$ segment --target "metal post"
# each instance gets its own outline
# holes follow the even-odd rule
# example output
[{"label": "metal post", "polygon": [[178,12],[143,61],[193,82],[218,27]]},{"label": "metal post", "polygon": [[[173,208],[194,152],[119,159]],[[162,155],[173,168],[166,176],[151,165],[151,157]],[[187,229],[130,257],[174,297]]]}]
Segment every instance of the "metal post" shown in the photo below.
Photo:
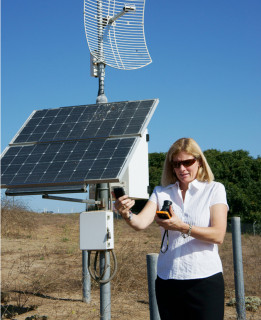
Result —
[{"label": "metal post", "polygon": [[[83,302],[88,303],[92,302],[91,301],[91,279],[90,274],[88,270],[88,251],[86,250],[82,250],[82,278],[83,296]],[[88,211],[88,204],[90,200],[89,198],[88,201],[86,204],[86,211]],[[93,201],[95,203],[96,203],[94,199]]]},{"label": "metal post", "polygon": [[[97,24],[98,46],[98,65],[99,87],[98,95],[95,103],[104,103],[108,102],[107,98],[104,93],[104,86],[105,70],[103,50],[103,33],[102,0],[97,0]],[[111,293],[110,280],[106,283],[100,283],[100,320],[111,320]],[[108,183],[103,183],[101,184],[97,184],[96,188],[97,188],[96,192],[97,198],[103,204],[101,207],[106,210],[108,209],[109,198],[108,187]],[[103,280],[109,279],[110,275],[110,256],[109,251],[104,251],[100,253],[100,274],[104,274]]]},{"label": "metal post", "polygon": [[155,288],[155,283],[157,276],[157,266],[158,254],[153,253],[151,254],[147,254],[146,259],[147,257],[147,274],[148,282],[149,298],[150,316],[150,320],[160,320],[160,318],[156,299]]},{"label": "metal post", "polygon": [[104,63],[98,63],[98,67],[99,81],[99,86],[98,95],[96,99],[96,103],[107,103],[108,101],[108,100],[104,92],[104,87],[105,71],[105,67]]},{"label": "metal post", "polygon": [[[106,103],[108,102],[107,98],[104,93],[105,64],[104,63],[103,40],[103,27],[102,4],[102,0],[97,0],[97,24],[98,46],[98,66],[99,86],[98,95],[95,103]],[[110,280],[106,283],[100,283],[100,320],[111,320],[111,293]],[[96,191],[97,199],[101,201],[102,205],[101,208],[107,210],[109,205],[109,188],[107,183],[101,183],[96,186]],[[102,280],[108,280],[110,276],[110,254],[108,250],[100,252],[100,274],[104,274]]]},{"label": "metal post", "polygon": [[[110,282],[106,282],[108,283],[100,283],[100,319],[103,320],[111,320],[111,291]],[[105,250],[107,251],[101,251],[100,254],[100,273],[101,275],[104,271],[104,276],[102,280],[106,280],[109,279],[110,275],[110,255],[109,251]]]},{"label": "metal post", "polygon": [[[100,319],[103,320],[110,320],[111,318],[111,288],[110,281],[106,282],[108,283],[100,283]],[[100,251],[100,274],[104,274],[104,275],[102,279],[104,281],[108,280],[110,277],[110,254],[108,250],[104,251]],[[107,183],[100,183],[102,184],[97,184],[96,188],[97,198],[101,203],[104,210],[108,210],[109,200],[109,187]]]},{"label": "metal post", "polygon": [[255,227],[256,221],[254,221],[253,226],[253,231],[254,237],[256,234],[256,228]]},{"label": "metal post", "polygon": [[245,297],[244,288],[243,265],[242,253],[241,238],[241,234],[240,217],[233,217],[232,220],[232,237],[233,249],[234,271],[235,288],[236,298],[236,299],[237,320],[245,320],[246,318]]},{"label": "metal post", "polygon": [[83,302],[90,303],[91,299],[91,280],[90,275],[88,269],[88,251],[86,250],[82,250],[82,275],[83,293]]}]

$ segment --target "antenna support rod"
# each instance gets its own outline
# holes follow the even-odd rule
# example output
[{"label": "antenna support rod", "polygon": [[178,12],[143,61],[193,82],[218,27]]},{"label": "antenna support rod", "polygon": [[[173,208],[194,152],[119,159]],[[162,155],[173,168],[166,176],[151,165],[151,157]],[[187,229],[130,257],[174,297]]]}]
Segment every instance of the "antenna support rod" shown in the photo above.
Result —
[{"label": "antenna support rod", "polygon": [[119,13],[113,17],[109,19],[108,24],[112,24],[114,22],[118,19],[125,14],[129,12],[134,12],[136,11],[136,7],[133,5],[134,6],[130,5],[125,5],[120,13]]},{"label": "antenna support rod", "polygon": [[98,63],[98,68],[99,84],[98,97],[97,95],[96,101],[97,105],[99,103],[107,103],[108,101],[107,97],[105,96],[104,89],[105,70],[105,66],[104,63]]},{"label": "antenna support rod", "polygon": [[102,20],[103,22],[102,15],[102,0],[98,0],[97,3],[97,23],[98,43],[98,68],[99,86],[98,95],[96,101],[97,105],[99,103],[107,103],[108,101],[107,97],[105,96],[104,89],[105,69],[105,65],[103,62],[104,57],[103,46],[103,29]]}]

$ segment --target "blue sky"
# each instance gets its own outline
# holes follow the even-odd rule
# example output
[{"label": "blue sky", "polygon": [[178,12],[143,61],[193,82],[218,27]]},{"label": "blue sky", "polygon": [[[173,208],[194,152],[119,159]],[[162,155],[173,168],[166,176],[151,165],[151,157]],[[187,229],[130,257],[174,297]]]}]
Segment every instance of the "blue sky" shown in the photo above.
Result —
[{"label": "blue sky", "polygon": [[[222,151],[243,149],[248,151],[253,158],[261,154],[261,135],[260,131],[261,109],[261,18],[261,0],[161,0],[147,0],[145,11],[145,32],[147,44],[153,62],[148,67],[131,71],[123,71],[106,67],[105,92],[109,102],[118,101],[159,98],[160,102],[148,127],[150,135],[149,152],[166,152],[171,144],[180,137],[192,137],[199,143],[203,150],[214,148]],[[2,0],[2,105],[1,109],[2,125],[1,151],[5,148],[26,120],[33,110],[95,103],[98,89],[98,80],[90,76],[89,51],[85,36],[83,18],[83,0]],[[62,203],[49,200],[42,200],[38,197],[27,197],[23,199],[35,210],[65,210],[69,212],[83,210],[83,205]]]}]

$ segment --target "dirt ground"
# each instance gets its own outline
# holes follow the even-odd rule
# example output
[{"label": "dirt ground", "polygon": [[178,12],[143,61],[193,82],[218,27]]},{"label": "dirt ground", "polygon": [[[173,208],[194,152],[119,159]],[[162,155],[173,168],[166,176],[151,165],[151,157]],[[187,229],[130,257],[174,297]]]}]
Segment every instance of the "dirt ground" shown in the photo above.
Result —
[{"label": "dirt ground", "polygon": [[[99,285],[92,280],[91,303],[82,303],[82,254],[79,248],[79,215],[75,214],[67,215],[35,214],[28,218],[27,223],[32,226],[26,229],[22,227],[14,232],[2,232],[1,254],[2,258],[2,289],[4,293],[2,307],[2,319],[28,320],[33,319],[44,320],[46,315],[49,319],[59,320],[74,319],[100,319],[100,299]],[[135,319],[140,320],[149,319],[149,302],[147,285],[146,254],[159,251],[160,239],[158,227],[154,224],[147,230],[143,232],[136,232],[130,229],[123,220],[115,220],[115,251],[118,262],[118,268],[116,276],[111,283],[111,319],[131,320]],[[260,283],[261,266],[260,255],[260,237],[244,235],[242,239],[244,262],[245,296],[261,297]],[[226,304],[234,297],[232,245],[231,234],[227,234],[225,243],[219,248],[223,263],[226,292]],[[236,319],[236,312],[235,307],[225,306],[225,320]],[[260,307],[256,312],[247,311],[247,320],[257,320],[261,319]],[[9,223],[10,228],[14,228],[13,219]]]}]

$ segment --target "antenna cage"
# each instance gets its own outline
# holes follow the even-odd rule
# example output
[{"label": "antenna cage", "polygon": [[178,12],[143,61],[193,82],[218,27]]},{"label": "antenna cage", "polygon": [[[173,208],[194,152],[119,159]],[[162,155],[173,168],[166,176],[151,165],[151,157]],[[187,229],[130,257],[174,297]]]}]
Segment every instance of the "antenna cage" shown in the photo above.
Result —
[{"label": "antenna cage", "polygon": [[84,20],[86,37],[90,52],[98,63],[103,63],[114,68],[126,70],[138,69],[151,63],[152,61],[146,45],[144,30],[144,16],[145,0],[131,0],[127,3],[124,1],[98,0],[84,0]]}]

